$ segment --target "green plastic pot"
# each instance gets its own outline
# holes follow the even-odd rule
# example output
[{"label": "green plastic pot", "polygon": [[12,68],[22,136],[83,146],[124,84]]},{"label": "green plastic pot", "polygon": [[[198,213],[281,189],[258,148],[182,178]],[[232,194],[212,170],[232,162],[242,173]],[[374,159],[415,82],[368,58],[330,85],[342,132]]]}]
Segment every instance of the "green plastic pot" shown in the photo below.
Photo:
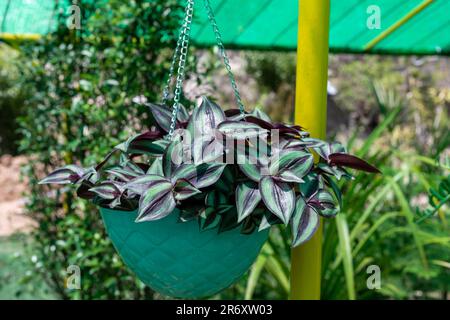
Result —
[{"label": "green plastic pot", "polygon": [[268,230],[253,233],[249,235],[242,235],[239,228],[218,234],[216,229],[200,231],[197,221],[177,222],[178,213],[174,212],[165,218],[157,221],[135,223],[137,212],[126,212],[100,208],[107,232],[120,256],[128,267],[147,285],[157,292],[169,296],[180,298],[193,298],[210,296],[228,287],[240,278],[249,268],[256,258],[268,236]]}]

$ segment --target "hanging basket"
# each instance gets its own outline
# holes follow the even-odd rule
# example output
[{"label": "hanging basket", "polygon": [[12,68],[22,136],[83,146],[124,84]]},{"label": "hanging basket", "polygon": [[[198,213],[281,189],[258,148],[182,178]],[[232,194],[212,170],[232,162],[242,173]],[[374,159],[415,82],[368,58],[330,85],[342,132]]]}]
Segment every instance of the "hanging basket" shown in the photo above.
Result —
[{"label": "hanging basket", "polygon": [[[369,172],[380,171],[361,159],[348,154],[341,144],[312,139],[302,127],[270,122],[270,118],[260,110],[245,112],[209,1],[204,2],[234,93],[238,109],[230,109],[225,112],[215,103],[204,97],[201,104],[189,114],[180,102],[194,6],[194,0],[187,0],[184,20],[160,106],[148,103],[154,122],[151,130],[136,135],[116,146],[98,166],[86,168],[70,165],[57,169],[39,183],[78,184],[77,195],[90,200],[99,206],[108,233],[119,254],[131,270],[146,284],[159,293],[178,298],[206,297],[225,289],[241,277],[253,263],[267,238],[270,226],[278,224],[290,225],[293,247],[309,240],[319,227],[319,215],[329,218],[337,214],[342,196],[334,179],[351,178],[344,166]],[[177,60],[178,64],[172,109],[167,108],[171,83]],[[120,152],[119,162],[110,167],[107,162]],[[320,156],[321,161],[315,165],[311,149]],[[258,161],[234,162],[239,158],[254,158]],[[215,161],[229,156],[233,157],[231,163]],[[182,132],[192,134],[193,140],[183,138]],[[251,139],[262,136],[260,143]],[[277,132],[275,136],[268,135],[272,130]],[[141,156],[143,162],[135,161]]]},{"label": "hanging basket", "polygon": [[109,236],[122,259],[129,268],[146,284],[159,293],[178,298],[198,298],[212,295],[228,287],[241,277],[249,268],[257,256],[262,246],[267,239],[269,230],[255,232],[250,235],[241,234],[239,228],[218,234],[216,229],[200,231],[197,221],[192,221],[181,223],[177,222],[178,214],[173,213],[161,220],[141,223],[134,223],[138,212],[122,212],[115,210],[100,208],[101,213]]}]

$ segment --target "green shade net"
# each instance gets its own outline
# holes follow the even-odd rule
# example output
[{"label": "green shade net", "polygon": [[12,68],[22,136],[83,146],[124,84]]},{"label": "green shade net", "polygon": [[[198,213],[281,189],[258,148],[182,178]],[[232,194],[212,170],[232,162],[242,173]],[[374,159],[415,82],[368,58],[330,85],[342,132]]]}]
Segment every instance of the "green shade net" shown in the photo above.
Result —
[{"label": "green shade net", "polygon": [[[330,35],[330,51],[337,52],[403,54],[429,54],[450,55],[450,0],[435,0],[378,43],[370,51],[365,51],[365,47],[368,43],[404,17],[425,0],[331,0]],[[225,45],[230,48],[248,48],[266,50],[295,50],[297,43],[298,0],[211,0],[219,26],[223,35]],[[52,19],[55,6],[53,0],[0,0],[0,18],[1,32],[20,35],[33,34],[44,34],[52,30],[54,26]],[[209,46],[215,44],[215,39],[203,8],[203,0],[197,0],[194,24],[192,33],[195,43],[200,46]],[[380,29],[369,29],[366,23],[372,12],[367,12],[373,4],[379,7],[381,14]]]}]

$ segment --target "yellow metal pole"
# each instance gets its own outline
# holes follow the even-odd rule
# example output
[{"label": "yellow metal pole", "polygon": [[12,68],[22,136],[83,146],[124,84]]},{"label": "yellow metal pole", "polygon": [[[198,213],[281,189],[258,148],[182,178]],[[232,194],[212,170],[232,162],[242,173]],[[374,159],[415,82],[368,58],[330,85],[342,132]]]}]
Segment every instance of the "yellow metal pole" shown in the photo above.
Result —
[{"label": "yellow metal pole", "polygon": [[[299,0],[298,44],[297,57],[296,99],[295,122],[302,125],[311,133],[312,137],[325,138],[326,130],[327,87],[328,65],[328,53],[330,0]],[[291,265],[291,299],[300,300],[320,300],[321,266],[322,222],[318,231],[310,241],[292,250]]]},{"label": "yellow metal pole", "polygon": [[20,34],[4,33],[0,33],[0,40],[15,41],[26,41],[30,40],[32,41],[39,40],[41,37],[41,35],[37,34]]}]

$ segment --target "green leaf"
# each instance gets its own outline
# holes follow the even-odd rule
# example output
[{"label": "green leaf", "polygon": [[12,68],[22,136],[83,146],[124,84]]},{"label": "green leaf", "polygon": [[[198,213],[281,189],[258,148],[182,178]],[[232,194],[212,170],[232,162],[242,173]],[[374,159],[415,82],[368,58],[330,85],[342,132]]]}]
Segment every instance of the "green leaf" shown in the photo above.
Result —
[{"label": "green leaf", "polygon": [[252,213],[261,200],[261,196],[257,184],[253,182],[245,182],[238,185],[235,192],[237,213],[238,215],[238,222],[240,222]]},{"label": "green leaf", "polygon": [[221,216],[217,214],[216,208],[212,208],[208,207],[201,211],[198,221],[199,221],[199,225],[201,230],[207,230],[215,228],[219,226],[221,220]]},{"label": "green leaf", "polygon": [[205,205],[210,207],[217,208],[218,208],[223,205],[226,205],[228,201],[227,200],[227,195],[220,191],[215,189],[208,192],[205,198]]},{"label": "green leaf", "polygon": [[345,214],[340,214],[335,220],[339,238],[339,250],[343,257],[343,265],[344,269],[346,286],[347,286],[348,297],[351,301],[356,299],[356,293],[354,281],[355,277],[354,269],[353,265],[352,248],[352,244],[350,239],[348,226]]},{"label": "green leaf", "polygon": [[296,201],[294,215],[293,213],[291,224],[291,228],[293,239],[292,246],[295,247],[309,240],[314,234],[318,228],[319,224],[319,217],[316,211],[312,207],[308,206],[303,198],[299,196]]},{"label": "green leaf", "polygon": [[221,219],[218,232],[220,233],[228,231],[233,229],[237,227],[238,224],[237,219],[237,214],[236,210],[234,206],[224,206],[224,209],[219,212]]},{"label": "green leaf", "polygon": [[229,166],[227,166],[224,170],[219,180],[216,182],[215,186],[216,190],[218,190],[222,192],[227,194],[231,194],[234,191],[233,188],[235,184],[235,177],[234,173],[235,167]]},{"label": "green leaf", "polygon": [[240,169],[244,174],[244,175],[255,182],[259,182],[262,176],[261,175],[260,169],[256,164],[246,163],[244,164],[238,164],[238,165]]},{"label": "green leaf", "polygon": [[215,163],[203,163],[197,166],[194,164],[184,164],[177,168],[172,177],[172,181],[176,181],[180,179],[184,179],[188,181],[192,184],[199,189],[207,187],[213,185],[220,177],[222,173],[226,166],[225,164]]},{"label": "green leaf", "polygon": [[260,136],[261,135],[268,134],[268,130],[262,128],[256,124],[248,122],[242,121],[223,121],[218,127],[218,131],[228,137],[238,140],[243,140]]},{"label": "green leaf", "polygon": [[342,193],[339,186],[337,184],[334,180],[334,178],[326,175],[322,175],[328,186],[332,189],[335,196],[338,201],[338,204],[341,209],[343,206],[343,202]]},{"label": "green leaf", "polygon": [[170,214],[176,207],[176,203],[172,191],[172,184],[166,180],[160,180],[153,183],[149,189],[141,197],[139,203],[138,218],[137,216],[136,222],[151,221],[158,220],[163,218]]},{"label": "green leaf", "polygon": [[190,221],[195,219],[199,217],[200,213],[200,211],[198,210],[186,209],[188,210],[180,210],[180,213],[178,218],[178,222],[182,223]]},{"label": "green leaf", "polygon": [[261,193],[262,198],[266,206],[271,212],[282,220],[284,224],[288,223],[294,210],[295,204],[295,193],[293,188],[289,184],[281,182],[275,180],[269,176],[264,176],[259,183],[259,189]]},{"label": "green leaf", "polygon": [[314,173],[309,175],[305,176],[305,182],[299,185],[300,186],[300,190],[305,199],[309,199],[315,195],[316,195],[319,190],[320,188],[321,190],[321,185],[320,176]]}]

